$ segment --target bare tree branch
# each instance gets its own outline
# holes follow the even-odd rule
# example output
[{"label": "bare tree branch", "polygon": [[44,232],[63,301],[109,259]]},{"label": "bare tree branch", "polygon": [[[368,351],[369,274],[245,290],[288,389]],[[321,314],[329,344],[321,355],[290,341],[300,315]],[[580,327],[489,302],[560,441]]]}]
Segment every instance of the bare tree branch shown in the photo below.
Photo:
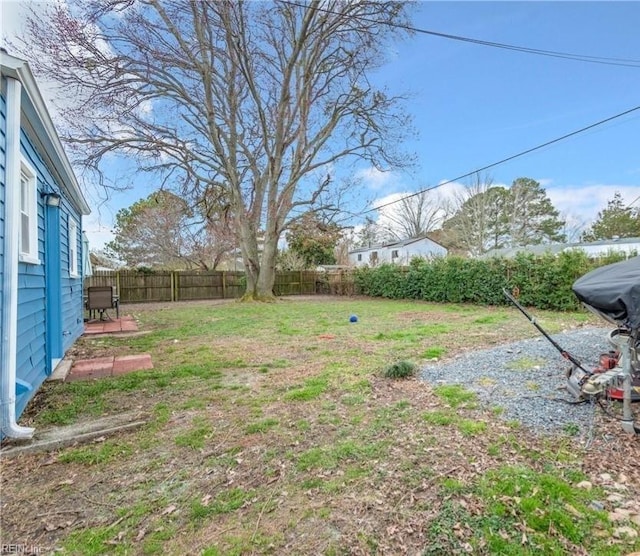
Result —
[{"label": "bare tree branch", "polygon": [[[28,20],[29,36],[22,49],[37,73],[54,79],[76,98],[76,103],[60,107],[68,124],[64,134],[78,160],[99,176],[115,158],[125,157],[195,207],[208,196],[226,198],[247,272],[248,294],[258,296],[271,296],[278,240],[290,221],[302,212],[335,205],[331,198],[340,186],[335,180],[317,181],[315,173],[345,159],[361,159],[380,167],[399,167],[411,161],[396,149],[408,128],[406,116],[398,109],[401,99],[372,87],[367,75],[384,61],[387,41],[403,31],[389,24],[408,23],[405,2],[393,0],[374,1],[312,0],[302,5],[231,0],[152,0],[133,2],[126,0],[78,0],[53,4],[48,21],[34,15]],[[259,250],[258,238],[263,232],[265,241]]]}]

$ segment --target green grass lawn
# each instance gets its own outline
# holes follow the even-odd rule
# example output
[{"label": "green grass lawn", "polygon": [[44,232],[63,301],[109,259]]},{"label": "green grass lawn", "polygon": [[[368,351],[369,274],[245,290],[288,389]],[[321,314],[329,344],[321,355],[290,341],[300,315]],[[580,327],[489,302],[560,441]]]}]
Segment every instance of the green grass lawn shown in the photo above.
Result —
[{"label": "green grass lawn", "polygon": [[[78,352],[100,355],[151,352],[155,369],[111,379],[44,386],[23,418],[37,428],[68,424],[135,409],[149,416],[145,428],[47,454],[36,454],[5,461],[3,472],[2,539],[64,550],[64,554],[401,554],[624,554],[640,549],[640,543],[614,530],[623,525],[639,530],[632,522],[612,523],[598,504],[609,496],[608,483],[598,478],[607,467],[607,443],[598,457],[601,465],[590,473],[589,456],[570,433],[543,439],[501,419],[499,407],[481,407],[473,394],[457,386],[431,386],[414,378],[388,379],[384,371],[402,361],[420,366],[434,358],[445,359],[460,352],[536,335],[534,328],[515,310],[354,298],[284,299],[272,304],[190,303],[122,307],[122,313],[135,315],[144,334],[127,338],[83,338],[75,348]],[[537,318],[550,333],[589,322],[586,314],[537,313]],[[587,478],[594,483],[591,491],[574,486]]]}]

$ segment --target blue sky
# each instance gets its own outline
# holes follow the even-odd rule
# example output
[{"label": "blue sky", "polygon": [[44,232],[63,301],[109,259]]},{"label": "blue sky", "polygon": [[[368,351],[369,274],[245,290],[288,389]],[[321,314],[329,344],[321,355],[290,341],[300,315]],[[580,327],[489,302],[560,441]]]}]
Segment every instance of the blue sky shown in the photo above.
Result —
[{"label": "blue sky", "polygon": [[[460,42],[416,33],[389,49],[389,62],[374,76],[375,83],[387,85],[391,92],[411,94],[406,109],[413,117],[417,138],[406,143],[407,150],[417,153],[417,165],[412,172],[379,174],[371,169],[360,172],[373,204],[443,182],[634,107],[640,105],[640,67],[613,66],[539,56]],[[594,56],[640,60],[640,2],[482,2],[418,2],[413,23],[418,28],[501,43]],[[555,205],[572,224],[588,224],[618,190],[627,203],[640,203],[640,110],[594,129],[489,170],[495,184],[509,184],[519,176],[540,180]],[[100,248],[108,238],[114,212],[149,193],[146,189],[117,194],[85,221],[93,248]],[[2,0],[3,34],[17,31],[20,20],[18,3]],[[445,197],[461,185],[444,186],[441,192]],[[88,187],[89,201],[98,200]]]},{"label": "blue sky", "polygon": [[[396,47],[392,61],[378,77],[395,90],[412,90],[409,108],[420,137],[411,145],[418,155],[420,165],[415,175],[377,176],[381,196],[432,186],[636,106],[640,105],[640,68],[605,65],[538,56],[417,34]],[[521,46],[587,55],[640,60],[640,2],[424,2],[419,4],[413,26],[434,31]],[[640,110],[630,115],[490,170],[494,183],[509,184],[517,177],[531,177],[541,182],[556,206],[573,221],[591,221],[618,189],[628,204],[640,194]]]}]

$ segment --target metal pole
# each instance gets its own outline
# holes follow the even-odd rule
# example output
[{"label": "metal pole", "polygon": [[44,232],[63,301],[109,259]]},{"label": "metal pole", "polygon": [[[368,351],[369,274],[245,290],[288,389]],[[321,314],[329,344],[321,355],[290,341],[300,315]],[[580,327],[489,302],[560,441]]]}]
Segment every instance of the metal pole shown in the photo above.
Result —
[{"label": "metal pole", "polygon": [[623,417],[621,423],[622,429],[626,432],[632,434],[640,434],[640,429],[635,429],[631,406],[632,363],[631,360],[631,342],[635,342],[635,338],[633,334],[629,334],[627,341],[624,345],[620,346],[622,362],[623,380]]},{"label": "metal pole", "polygon": [[504,294],[516,307],[538,330],[560,353],[563,357],[569,361],[589,375],[594,374],[591,372],[584,368],[578,360],[560,346],[535,320],[506,289],[502,289]]}]

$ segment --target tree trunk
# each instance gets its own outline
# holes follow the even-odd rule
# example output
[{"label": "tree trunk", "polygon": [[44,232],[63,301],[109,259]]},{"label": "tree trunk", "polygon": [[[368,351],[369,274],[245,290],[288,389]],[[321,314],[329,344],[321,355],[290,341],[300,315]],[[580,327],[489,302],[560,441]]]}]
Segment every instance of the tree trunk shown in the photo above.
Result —
[{"label": "tree trunk", "polygon": [[256,233],[248,217],[238,223],[239,233],[239,243],[245,268],[246,284],[245,294],[243,295],[242,300],[254,300],[259,298],[258,287],[261,265],[259,259],[258,246]]},{"label": "tree trunk", "polygon": [[[242,298],[243,301],[255,301],[270,302],[275,300],[273,289],[275,281],[275,271],[278,239],[277,235],[267,233],[265,237],[259,265],[251,271],[246,270],[247,286],[246,291]],[[257,251],[257,241],[256,243],[256,253]]]},{"label": "tree trunk", "polygon": [[266,301],[276,299],[273,291],[275,280],[275,271],[277,252],[277,247],[278,237],[274,234],[267,234],[265,238],[256,292],[257,299]]},{"label": "tree trunk", "polygon": [[275,296],[273,290],[275,279],[275,265],[261,266],[257,277],[254,273],[246,272],[246,280],[247,284],[245,292],[241,299],[243,301],[255,301],[270,302],[275,300]]}]

